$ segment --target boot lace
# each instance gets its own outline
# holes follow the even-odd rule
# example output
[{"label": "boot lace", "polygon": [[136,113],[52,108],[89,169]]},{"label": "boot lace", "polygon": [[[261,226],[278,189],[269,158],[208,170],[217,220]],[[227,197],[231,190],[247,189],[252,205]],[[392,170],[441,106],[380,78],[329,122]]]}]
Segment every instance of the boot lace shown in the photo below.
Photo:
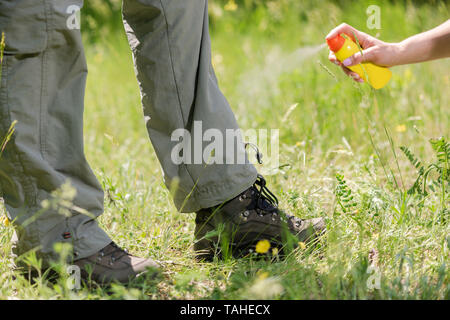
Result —
[{"label": "boot lace", "polygon": [[278,211],[278,200],[276,196],[268,189],[266,185],[266,181],[262,175],[258,174],[257,179],[253,185],[253,189],[255,192],[256,197],[255,202],[256,207],[265,211],[271,212]]},{"label": "boot lace", "polygon": [[[253,190],[256,194],[256,199],[254,205],[259,214],[278,212],[278,200],[276,196],[266,187],[266,181],[262,175],[258,174],[257,178],[252,187]],[[248,142],[244,144],[244,148],[250,147],[254,149],[257,162],[260,164],[264,163],[262,161],[263,156],[258,147],[251,143]],[[259,211],[262,210],[263,212]]]},{"label": "boot lace", "polygon": [[[257,178],[252,187],[253,190],[256,194],[256,198],[253,203],[253,207],[255,208],[259,215],[272,214],[272,216],[277,216],[280,212],[288,220],[297,227],[300,226],[303,220],[294,216],[281,212],[278,208],[278,200],[276,196],[268,189],[266,185],[266,181],[262,175],[258,174]],[[255,150],[256,156],[258,163],[262,164],[262,159],[263,155],[259,151],[258,147],[250,143],[245,143],[245,149],[249,146]]]},{"label": "boot lace", "polygon": [[278,214],[278,200],[276,196],[268,189],[266,185],[266,181],[262,175],[258,174],[256,180],[251,188],[253,200],[248,209],[254,208],[259,215],[264,215],[269,213]]}]

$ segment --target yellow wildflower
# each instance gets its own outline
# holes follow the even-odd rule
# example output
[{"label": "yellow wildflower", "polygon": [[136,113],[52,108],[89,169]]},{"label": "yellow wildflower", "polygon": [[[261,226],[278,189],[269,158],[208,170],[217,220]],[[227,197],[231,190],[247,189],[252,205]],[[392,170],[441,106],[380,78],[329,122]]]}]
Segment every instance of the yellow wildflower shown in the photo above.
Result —
[{"label": "yellow wildflower", "polygon": [[257,253],[259,253],[263,254],[267,252],[271,246],[269,241],[265,239],[262,240],[261,240],[256,244],[256,248],[255,249]]},{"label": "yellow wildflower", "polygon": [[4,225],[5,226],[9,226],[10,222],[8,218],[5,216],[1,216],[0,219],[0,223],[1,221]]},{"label": "yellow wildflower", "polygon": [[277,256],[279,252],[279,249],[275,247],[275,248],[272,249],[272,254],[273,256]]},{"label": "yellow wildflower", "polygon": [[298,242],[299,247],[303,250],[307,249],[306,248],[306,244],[303,242]]},{"label": "yellow wildflower", "polygon": [[269,277],[269,273],[267,271],[263,271],[260,269],[259,271],[258,269],[257,276],[259,280],[263,280]]},{"label": "yellow wildflower", "polygon": [[399,132],[405,132],[406,130],[406,125],[402,124],[397,126],[396,127],[396,131]]},{"label": "yellow wildflower", "polygon": [[235,0],[229,0],[227,4],[224,7],[225,10],[228,11],[236,11],[238,6],[237,5],[235,2]]}]

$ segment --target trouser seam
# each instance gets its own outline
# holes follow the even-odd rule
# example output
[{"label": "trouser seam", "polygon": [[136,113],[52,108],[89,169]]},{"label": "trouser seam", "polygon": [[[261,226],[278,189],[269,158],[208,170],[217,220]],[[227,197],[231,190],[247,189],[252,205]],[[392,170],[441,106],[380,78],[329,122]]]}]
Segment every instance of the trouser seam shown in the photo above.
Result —
[{"label": "trouser seam", "polygon": [[47,148],[45,136],[46,135],[45,131],[46,125],[45,121],[46,117],[45,103],[44,103],[46,88],[46,83],[47,57],[48,53],[46,49],[48,48],[50,34],[51,34],[49,26],[51,15],[51,10],[49,10],[48,5],[49,5],[48,1],[43,0],[44,10],[46,22],[46,35],[47,33],[45,48],[42,54],[41,67],[41,81],[40,104],[39,133],[39,138],[40,152],[43,159],[46,159]]},{"label": "trouser seam", "polygon": [[[176,91],[178,103],[178,110],[180,114],[183,124],[183,128],[186,124],[186,120],[184,118],[179,90],[175,72],[170,42],[169,33],[169,27],[166,15],[166,10],[161,0],[160,1],[161,9],[162,15],[163,15],[166,28],[166,33],[165,31],[166,36],[169,56],[170,65],[172,70],[172,74]],[[193,185],[193,188],[196,188],[196,184],[197,182],[195,181],[186,164],[182,164],[189,176]]]}]

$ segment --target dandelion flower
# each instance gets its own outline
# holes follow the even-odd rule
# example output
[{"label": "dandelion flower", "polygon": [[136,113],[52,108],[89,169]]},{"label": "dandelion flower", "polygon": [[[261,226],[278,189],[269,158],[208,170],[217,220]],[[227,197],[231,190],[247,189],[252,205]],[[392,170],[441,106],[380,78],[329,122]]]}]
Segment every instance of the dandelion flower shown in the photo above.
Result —
[{"label": "dandelion flower", "polygon": [[271,246],[269,241],[265,239],[264,240],[260,240],[256,245],[256,247],[255,249],[257,253],[259,253],[263,254],[267,252]]},{"label": "dandelion flower", "polygon": [[9,226],[10,222],[8,218],[4,216],[1,216],[0,218],[0,222],[4,224],[4,226]]}]

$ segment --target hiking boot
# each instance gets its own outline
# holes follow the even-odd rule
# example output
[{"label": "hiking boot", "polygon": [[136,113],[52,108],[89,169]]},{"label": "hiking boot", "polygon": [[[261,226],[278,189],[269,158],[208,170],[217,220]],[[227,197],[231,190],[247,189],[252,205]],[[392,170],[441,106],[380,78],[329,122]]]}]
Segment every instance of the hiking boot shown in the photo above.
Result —
[{"label": "hiking boot", "polygon": [[144,273],[150,269],[156,275],[160,266],[160,265],[150,259],[135,257],[119,247],[113,242],[111,243],[93,255],[77,260],[72,264],[79,266],[81,270],[81,275],[84,280],[91,279],[102,284],[107,284],[114,281],[124,284],[135,278],[139,275]]},{"label": "hiking boot", "polygon": [[255,251],[257,241],[268,240],[272,248],[276,247],[281,255],[289,238],[293,248],[301,242],[309,243],[319,235],[325,231],[325,221],[321,218],[305,220],[289,215],[278,209],[278,199],[267,189],[265,179],[259,174],[257,179],[252,186],[233,199],[223,204],[197,212],[196,221],[194,250],[198,259],[212,260],[215,254],[222,258],[226,250],[236,257],[241,257]]}]

